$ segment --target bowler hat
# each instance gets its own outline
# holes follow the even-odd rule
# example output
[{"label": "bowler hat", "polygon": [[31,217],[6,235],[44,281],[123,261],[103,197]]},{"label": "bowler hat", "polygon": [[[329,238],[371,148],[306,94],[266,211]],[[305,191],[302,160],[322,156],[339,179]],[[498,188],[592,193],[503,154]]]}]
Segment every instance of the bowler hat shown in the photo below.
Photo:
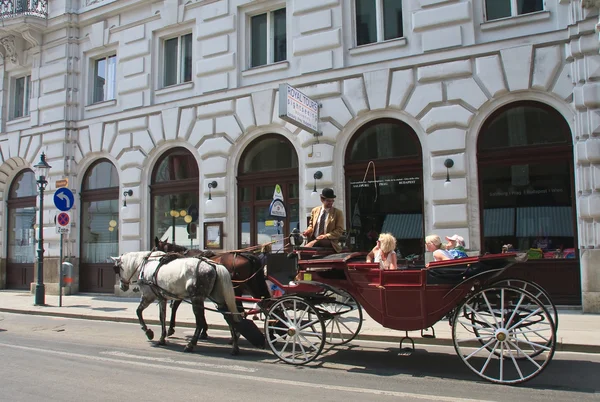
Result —
[{"label": "bowler hat", "polygon": [[333,199],[337,197],[336,196],[334,193],[333,189],[329,188],[323,188],[321,195],[322,199],[323,198]]}]

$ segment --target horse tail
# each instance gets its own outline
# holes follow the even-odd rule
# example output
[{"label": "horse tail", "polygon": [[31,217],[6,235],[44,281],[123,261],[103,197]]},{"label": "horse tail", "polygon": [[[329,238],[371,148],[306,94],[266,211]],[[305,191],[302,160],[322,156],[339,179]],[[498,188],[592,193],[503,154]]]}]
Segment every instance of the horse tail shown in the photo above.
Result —
[{"label": "horse tail", "polygon": [[233,321],[238,323],[241,319],[236,303],[235,294],[232,281],[231,276],[227,268],[220,264],[216,264],[215,267],[217,274],[217,279],[220,284],[223,297],[226,305],[228,309],[233,315]]}]

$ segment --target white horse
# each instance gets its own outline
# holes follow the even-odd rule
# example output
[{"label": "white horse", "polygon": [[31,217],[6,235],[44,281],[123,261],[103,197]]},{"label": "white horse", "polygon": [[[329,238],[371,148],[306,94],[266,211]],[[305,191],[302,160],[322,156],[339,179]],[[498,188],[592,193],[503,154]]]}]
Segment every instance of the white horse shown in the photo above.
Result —
[{"label": "white horse", "polygon": [[208,297],[217,304],[218,308],[224,315],[234,340],[231,354],[237,355],[239,350],[233,326],[241,320],[236,304],[234,290],[229,272],[224,266],[206,259],[196,258],[179,258],[161,261],[161,259],[171,257],[162,252],[141,252],[124,253],[121,257],[111,257],[115,263],[115,271],[120,277],[120,289],[127,292],[131,283],[137,283],[142,294],[140,303],[137,309],[137,315],[142,328],[149,340],[153,340],[154,332],[145,325],[142,313],[151,303],[158,299],[162,332],[158,345],[165,345],[167,333],[166,326],[166,300],[190,300],[196,320],[196,327],[193,337],[183,351],[190,352],[196,346],[201,329],[207,325],[204,316],[204,300]]}]

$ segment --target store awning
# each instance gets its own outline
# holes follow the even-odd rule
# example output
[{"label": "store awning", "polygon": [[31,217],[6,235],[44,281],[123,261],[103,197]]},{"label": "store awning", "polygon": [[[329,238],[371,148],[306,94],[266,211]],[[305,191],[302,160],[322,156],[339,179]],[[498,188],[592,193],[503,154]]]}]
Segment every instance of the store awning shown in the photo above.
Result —
[{"label": "store awning", "polygon": [[499,208],[495,209],[484,209],[484,228],[483,232],[485,237],[513,236],[515,232],[515,208]]},{"label": "store awning", "polygon": [[535,237],[539,236],[562,237],[574,237],[572,207],[529,207],[527,208],[517,208],[517,237]]},{"label": "store awning", "polygon": [[424,238],[423,227],[423,218],[422,214],[389,214],[385,217],[381,232],[384,233],[391,233],[397,239],[420,239]]}]

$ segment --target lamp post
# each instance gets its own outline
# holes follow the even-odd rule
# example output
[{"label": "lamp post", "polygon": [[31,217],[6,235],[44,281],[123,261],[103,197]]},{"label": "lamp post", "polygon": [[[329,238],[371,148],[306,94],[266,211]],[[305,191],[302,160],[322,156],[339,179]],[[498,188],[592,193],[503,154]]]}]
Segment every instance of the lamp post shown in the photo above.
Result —
[{"label": "lamp post", "polygon": [[34,305],[40,306],[45,304],[45,289],[43,281],[43,256],[44,252],[43,245],[43,225],[44,203],[44,191],[48,182],[46,179],[51,166],[46,161],[46,157],[44,152],[42,152],[39,162],[34,167],[38,177],[36,181],[39,191],[39,212],[38,235],[37,262],[37,278],[35,288]]}]

